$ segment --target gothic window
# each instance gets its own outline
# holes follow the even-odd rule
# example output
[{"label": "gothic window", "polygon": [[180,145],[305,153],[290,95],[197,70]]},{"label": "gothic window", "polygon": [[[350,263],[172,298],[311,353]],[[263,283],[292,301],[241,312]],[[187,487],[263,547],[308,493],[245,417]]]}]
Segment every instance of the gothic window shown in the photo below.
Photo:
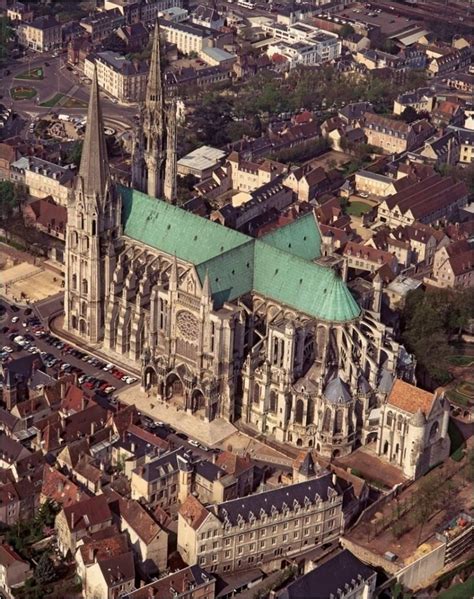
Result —
[{"label": "gothic window", "polygon": [[311,425],[314,421],[315,409],[315,404],[314,400],[310,398],[307,403],[307,423]]},{"label": "gothic window", "polygon": [[97,229],[96,225],[96,221],[95,217],[92,221],[92,235],[96,235],[96,229]]},{"label": "gothic window", "polygon": [[324,414],[323,423],[323,431],[328,432],[330,429],[331,415],[331,411],[329,407],[328,406],[325,410]]},{"label": "gothic window", "polygon": [[80,229],[84,229],[84,217],[82,213],[81,212],[78,216],[79,227]]},{"label": "gothic window", "polygon": [[278,356],[279,341],[277,337],[274,337],[273,340],[273,358],[272,360],[273,364],[277,364]]},{"label": "gothic window", "polygon": [[400,414],[398,417],[397,424],[397,430],[400,431],[402,430],[403,424],[403,418]]},{"label": "gothic window", "polygon": [[72,322],[72,327],[73,329],[77,329],[77,318],[74,314],[72,317],[71,324]]},{"label": "gothic window", "polygon": [[210,324],[210,352],[213,353],[214,353],[215,349],[215,324],[216,323],[212,322]]},{"label": "gothic window", "polygon": [[72,289],[77,289],[77,275],[75,274],[73,274],[71,283],[72,285]]},{"label": "gothic window", "polygon": [[270,393],[269,397],[270,401],[270,411],[276,413],[277,409],[277,393],[276,395],[275,391],[271,390]]},{"label": "gothic window", "polygon": [[87,279],[84,278],[82,281],[82,292],[83,294],[87,294],[88,292],[88,283]]},{"label": "gothic window", "polygon": [[166,328],[167,316],[167,301],[160,297],[159,302],[159,328],[162,330]]},{"label": "gothic window", "polygon": [[71,234],[71,243],[72,247],[77,247],[78,241],[78,235],[76,231],[73,231]]},{"label": "gothic window", "polygon": [[87,315],[87,304],[86,302],[82,302],[81,307],[81,316],[86,317]]},{"label": "gothic window", "polygon": [[79,325],[81,335],[86,335],[87,329],[86,321],[83,319],[81,319]]},{"label": "gothic window", "polygon": [[335,433],[340,433],[342,432],[343,422],[343,410],[339,408],[336,412],[335,421]]},{"label": "gothic window", "polygon": [[392,425],[393,419],[393,415],[391,411],[389,411],[387,415],[386,422],[387,426],[391,427]]},{"label": "gothic window", "polygon": [[124,352],[129,352],[130,348],[131,330],[131,319],[130,317],[125,328]]},{"label": "gothic window", "polygon": [[260,398],[260,386],[256,383],[254,384],[253,395],[253,403],[258,403]]},{"label": "gothic window", "polygon": [[303,422],[304,405],[303,400],[299,399],[296,403],[295,414],[295,422],[302,424]]}]

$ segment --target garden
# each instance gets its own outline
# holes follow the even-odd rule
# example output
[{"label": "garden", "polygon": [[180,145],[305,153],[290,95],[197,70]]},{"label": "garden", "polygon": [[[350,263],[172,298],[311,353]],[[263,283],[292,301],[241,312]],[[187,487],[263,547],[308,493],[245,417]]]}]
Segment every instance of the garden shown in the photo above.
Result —
[{"label": "garden", "polygon": [[36,67],[38,68],[30,69],[16,76],[15,75],[15,79],[24,80],[42,80],[44,77],[44,72],[42,68],[40,67]]},{"label": "garden", "polygon": [[372,208],[369,204],[358,201],[351,201],[346,208],[346,213],[350,215],[359,217],[369,212]]},{"label": "garden", "polygon": [[35,98],[34,97],[38,94],[35,88],[27,86],[18,86],[10,89],[10,94],[13,100],[22,100]]}]

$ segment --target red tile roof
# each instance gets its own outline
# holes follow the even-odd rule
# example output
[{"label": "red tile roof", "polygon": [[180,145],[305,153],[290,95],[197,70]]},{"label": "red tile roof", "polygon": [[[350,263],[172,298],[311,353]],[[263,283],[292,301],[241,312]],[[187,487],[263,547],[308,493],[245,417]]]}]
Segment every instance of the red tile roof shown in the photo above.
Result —
[{"label": "red tile roof", "polygon": [[71,531],[76,531],[86,529],[93,525],[104,524],[112,519],[112,515],[106,499],[104,495],[98,495],[91,498],[84,500],[63,508],[67,523]]},{"label": "red tile roof", "polygon": [[387,403],[407,412],[414,414],[420,409],[427,417],[431,411],[434,400],[434,394],[426,391],[399,379],[396,379],[388,397]]},{"label": "red tile roof", "polygon": [[43,472],[43,480],[41,490],[41,495],[45,498],[51,499],[63,507],[67,507],[76,503],[86,497],[77,485],[74,484],[71,480],[56,469],[45,464]]},{"label": "red tile roof", "polygon": [[183,504],[179,507],[179,513],[190,526],[196,531],[204,521],[209,514],[205,507],[200,503],[198,499],[191,495],[189,495]]}]

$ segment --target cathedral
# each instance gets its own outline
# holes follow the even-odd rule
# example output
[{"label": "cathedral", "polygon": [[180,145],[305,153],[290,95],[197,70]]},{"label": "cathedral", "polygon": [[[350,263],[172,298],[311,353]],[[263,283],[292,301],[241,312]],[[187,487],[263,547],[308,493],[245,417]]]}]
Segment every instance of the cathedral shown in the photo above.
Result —
[{"label": "cathedral", "polygon": [[376,443],[380,410],[396,379],[414,381],[414,361],[381,322],[377,310],[361,310],[340,274],[338,265],[325,258],[320,230],[313,212],[257,240],[174,206],[176,171],[175,100],[163,96],[158,30],[155,36],[147,94],[135,143],[132,187],[121,187],[110,178],[97,80],[93,79],[83,151],[74,197],[69,200],[66,242],[65,329],[91,346],[100,347],[112,360],[141,370],[141,385],[149,394],[209,421],[221,417],[231,422],[240,419],[254,430],[297,447],[312,448],[328,458],[345,455],[361,444]]}]

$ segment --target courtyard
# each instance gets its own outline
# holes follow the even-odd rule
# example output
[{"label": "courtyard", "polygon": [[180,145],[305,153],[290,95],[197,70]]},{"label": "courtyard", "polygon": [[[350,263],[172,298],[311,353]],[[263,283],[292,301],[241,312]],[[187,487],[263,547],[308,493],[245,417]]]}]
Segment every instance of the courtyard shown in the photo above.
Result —
[{"label": "courtyard", "polygon": [[43,300],[62,291],[61,278],[58,273],[47,269],[41,260],[32,261],[24,261],[19,257],[12,257],[11,251],[0,247],[0,294],[7,298],[8,300],[23,303],[28,303]]}]

